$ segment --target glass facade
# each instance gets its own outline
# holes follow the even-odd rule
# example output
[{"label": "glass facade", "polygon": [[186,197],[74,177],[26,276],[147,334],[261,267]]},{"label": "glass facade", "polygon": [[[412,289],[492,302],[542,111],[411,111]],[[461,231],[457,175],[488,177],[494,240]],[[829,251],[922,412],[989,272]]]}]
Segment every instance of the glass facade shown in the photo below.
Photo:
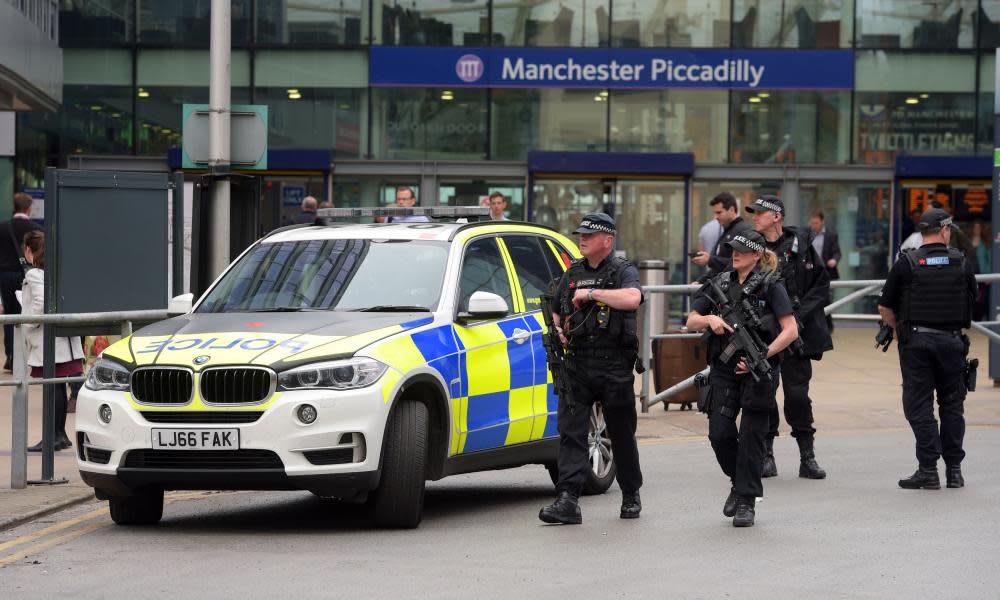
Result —
[{"label": "glass facade", "polygon": [[851,46],[853,27],[853,0],[733,0],[732,42],[734,47],[793,48],[834,48]]},{"label": "glass facade", "polygon": [[[326,148],[337,158],[408,160],[438,159],[524,161],[529,150],[691,152],[697,163],[891,164],[899,154],[971,154],[992,149],[993,48],[1000,44],[1000,0],[659,0],[655,2],[596,0],[233,0],[233,102],[268,103],[270,144],[273,148]],[[209,4],[199,0],[109,0],[98,3],[62,0],[60,18],[65,74],[65,109],[61,115],[20,115],[25,138],[55,136],[46,146],[57,163],[70,153],[159,154],[178,144],[181,103],[207,101]],[[847,49],[856,53],[854,91],[710,90],[368,88],[368,45],[573,47]]]}]

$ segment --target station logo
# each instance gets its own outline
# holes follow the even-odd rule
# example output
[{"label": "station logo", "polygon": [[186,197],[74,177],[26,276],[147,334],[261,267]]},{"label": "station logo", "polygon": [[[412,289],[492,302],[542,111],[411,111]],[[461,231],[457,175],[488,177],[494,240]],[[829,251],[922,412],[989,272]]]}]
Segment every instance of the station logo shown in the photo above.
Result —
[{"label": "station logo", "polygon": [[460,57],[457,62],[455,67],[457,76],[464,82],[469,83],[473,83],[479,80],[483,75],[485,71],[484,63],[479,56],[472,54],[467,54]]}]

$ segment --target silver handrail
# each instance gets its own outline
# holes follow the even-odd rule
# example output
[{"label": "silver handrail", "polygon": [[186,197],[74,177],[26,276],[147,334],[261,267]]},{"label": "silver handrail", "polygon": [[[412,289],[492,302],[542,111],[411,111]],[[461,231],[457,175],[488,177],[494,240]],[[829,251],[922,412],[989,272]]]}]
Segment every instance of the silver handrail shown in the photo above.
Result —
[{"label": "silver handrail", "polygon": [[[29,371],[22,327],[15,327],[12,378],[0,381],[0,387],[15,387],[12,400],[11,489],[25,489],[28,483],[27,470],[28,386],[34,385],[74,383],[84,381],[84,376],[33,379],[27,376]],[[168,317],[167,310],[139,310],[135,311],[113,311],[107,312],[34,315],[0,315],[0,325],[15,325],[32,324],[74,326],[87,326],[120,323],[123,336],[131,335],[133,321],[148,322],[161,320]],[[43,472],[53,472],[54,453],[47,447],[43,452]],[[40,481],[40,483],[57,483],[62,481]]]},{"label": "silver handrail", "polygon": [[[643,316],[643,328],[640,340],[640,356],[645,370],[641,377],[640,399],[643,413],[648,412],[649,407],[693,386],[697,373],[649,398],[650,378],[652,374],[652,339],[678,339],[700,337],[701,333],[652,333],[651,328],[650,311],[651,303],[646,302],[642,304]],[[831,288],[860,288],[824,308],[825,313],[835,319],[855,321],[876,321],[880,319],[879,315],[850,313],[832,314],[837,310],[856,300],[866,296],[879,294],[886,280],[838,280],[830,282]],[[697,284],[674,284],[670,285],[646,286],[642,288],[644,294],[689,294],[697,291],[702,287]],[[991,340],[1000,342],[1000,335],[988,328],[1000,324],[997,320],[992,322],[973,322],[972,327],[988,336]],[[977,282],[988,283],[1000,281],[1000,273],[976,275]],[[699,373],[707,375],[709,371],[707,367]]]}]

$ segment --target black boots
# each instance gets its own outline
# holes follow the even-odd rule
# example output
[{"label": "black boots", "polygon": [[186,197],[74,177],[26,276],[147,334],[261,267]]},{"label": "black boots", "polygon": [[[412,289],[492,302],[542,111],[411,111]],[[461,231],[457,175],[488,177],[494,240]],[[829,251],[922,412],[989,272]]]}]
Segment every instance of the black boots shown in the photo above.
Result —
[{"label": "black boots", "polygon": [[632,519],[639,518],[642,507],[639,492],[638,491],[631,493],[623,493],[622,503],[620,513],[620,518],[625,519]]},{"label": "black boots", "polygon": [[948,488],[960,488],[964,487],[964,480],[960,466],[956,465],[954,466],[946,466],[946,479]]},{"label": "black boots", "polygon": [[827,473],[820,467],[815,459],[814,448],[814,440],[813,436],[804,436],[796,438],[800,452],[800,461],[799,478],[824,479]]},{"label": "black boots", "polygon": [[762,478],[768,478],[777,476],[776,464],[773,453],[773,444],[774,438],[768,435],[765,439],[765,451],[762,463]]},{"label": "black boots", "polygon": [[738,496],[736,502],[735,515],[733,521],[733,527],[749,527],[754,525],[755,515],[755,498],[751,497]]},{"label": "black boots", "polygon": [[897,485],[904,489],[924,489],[935,490],[940,489],[940,482],[938,472],[936,467],[920,467],[911,477],[899,480]]},{"label": "black boots", "polygon": [[[579,507],[577,498],[567,491],[562,491],[554,503],[541,509],[539,515],[539,519],[546,523],[555,524],[582,524],[582,515]],[[623,516],[624,514],[624,502],[623,504]]]},{"label": "black boots", "polygon": [[[72,447],[72,443],[65,432],[57,434],[54,444],[54,451],[59,451],[70,448]],[[28,452],[43,452],[43,442],[41,441],[36,444],[27,448]]]},{"label": "black boots", "polygon": [[734,488],[731,488],[730,492],[724,504],[723,513],[725,517],[733,517],[736,512],[737,502],[739,497],[736,493]]}]

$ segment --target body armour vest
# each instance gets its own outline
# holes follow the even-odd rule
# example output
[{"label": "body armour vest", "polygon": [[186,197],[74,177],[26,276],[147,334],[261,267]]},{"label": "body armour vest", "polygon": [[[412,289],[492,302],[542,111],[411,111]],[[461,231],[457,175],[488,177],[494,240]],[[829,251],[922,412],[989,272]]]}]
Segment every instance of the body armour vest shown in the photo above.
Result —
[{"label": "body armour vest", "polygon": [[563,320],[571,315],[569,328],[565,327],[570,348],[576,356],[612,357],[621,356],[626,363],[633,364],[638,354],[638,345],[636,311],[626,311],[614,309],[602,303],[594,302],[586,304],[578,311],[574,311],[571,299],[577,289],[620,289],[623,271],[631,264],[626,260],[618,257],[609,257],[597,271],[586,269],[583,259],[573,262],[567,272],[568,282],[566,295],[560,301],[560,314]]},{"label": "body armour vest", "polygon": [[899,320],[912,324],[929,326],[970,327],[970,308],[965,293],[967,287],[965,257],[961,251],[954,248],[924,246],[904,253],[911,267],[911,284],[904,289]]},{"label": "body armour vest", "polygon": [[[715,282],[725,293],[731,306],[737,306],[745,297],[760,319],[761,327],[756,331],[762,340],[768,344],[774,340],[778,332],[778,324],[772,312],[766,305],[766,300],[771,286],[779,277],[775,274],[770,274],[760,271],[755,271],[749,275],[746,281],[741,285],[731,279],[732,272],[724,272],[715,276]],[[709,365],[721,354],[729,342],[729,334],[721,336],[712,334],[708,341],[707,357]]]},{"label": "body armour vest", "polygon": [[778,259],[778,273],[793,304],[797,306],[797,299],[801,296],[801,292],[798,288],[798,278],[796,274],[796,269],[810,269],[814,266],[808,259],[808,247],[800,252],[804,240],[800,240],[800,235],[789,227],[785,231],[792,231],[793,235],[783,235],[774,251]]}]

